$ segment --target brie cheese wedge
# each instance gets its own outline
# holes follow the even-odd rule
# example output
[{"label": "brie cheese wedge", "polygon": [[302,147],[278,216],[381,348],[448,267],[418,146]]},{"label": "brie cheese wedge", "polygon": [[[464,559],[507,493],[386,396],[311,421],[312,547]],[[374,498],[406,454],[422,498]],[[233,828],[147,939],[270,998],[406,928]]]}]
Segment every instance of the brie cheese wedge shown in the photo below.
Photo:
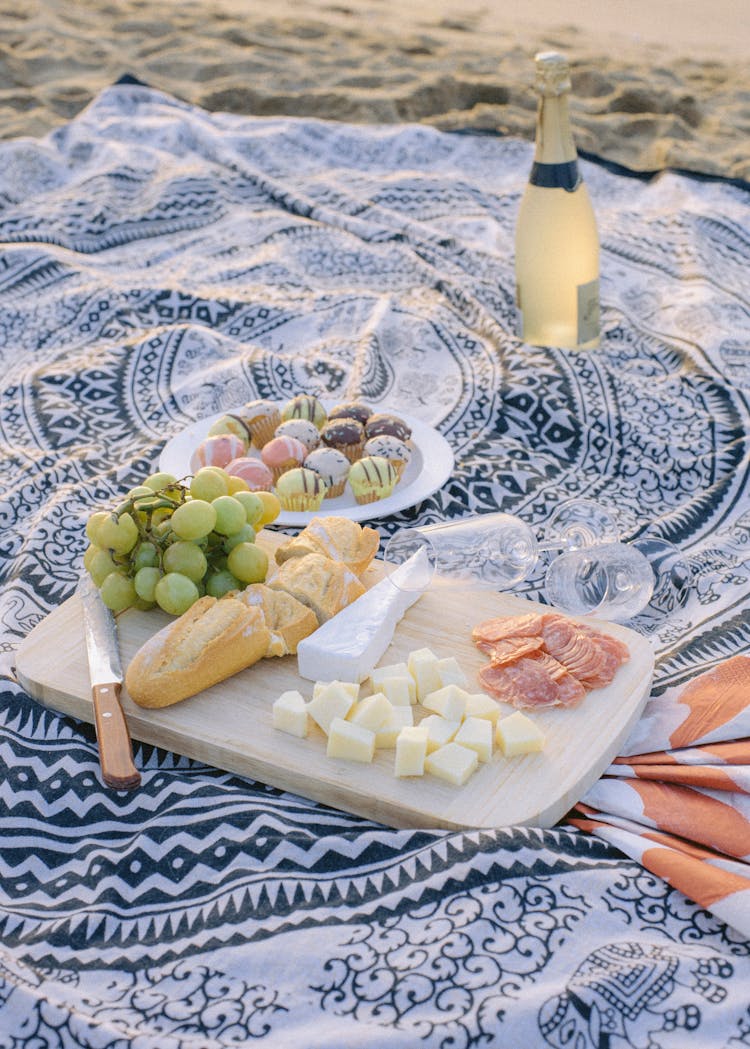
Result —
[{"label": "brie cheese wedge", "polygon": [[406,612],[418,599],[427,587],[423,584],[419,589],[419,582],[425,578],[423,563],[427,554],[421,549],[393,572],[299,643],[297,650],[299,675],[312,681],[336,679],[340,681],[361,682],[368,676],[390,644],[396,626]]}]

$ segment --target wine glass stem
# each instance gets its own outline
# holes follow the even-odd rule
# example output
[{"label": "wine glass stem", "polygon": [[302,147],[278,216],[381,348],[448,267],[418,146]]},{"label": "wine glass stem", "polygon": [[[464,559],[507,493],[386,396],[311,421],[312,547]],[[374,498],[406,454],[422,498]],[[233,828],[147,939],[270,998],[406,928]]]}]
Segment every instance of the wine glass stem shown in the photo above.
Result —
[{"label": "wine glass stem", "polygon": [[558,551],[566,548],[566,543],[561,540],[550,539],[548,540],[541,540],[537,542],[537,548],[540,553]]}]

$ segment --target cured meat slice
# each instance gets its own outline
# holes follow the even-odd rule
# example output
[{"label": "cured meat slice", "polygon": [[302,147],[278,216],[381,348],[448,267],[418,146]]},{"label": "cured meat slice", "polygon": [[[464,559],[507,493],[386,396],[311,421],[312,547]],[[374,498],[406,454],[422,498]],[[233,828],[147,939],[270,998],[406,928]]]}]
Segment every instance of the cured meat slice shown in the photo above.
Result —
[{"label": "cured meat slice", "polygon": [[535,658],[548,672],[553,680],[557,681],[563,678],[568,672],[566,667],[547,651],[543,650],[535,654]]},{"label": "cured meat slice", "polygon": [[562,664],[546,651],[540,650],[534,657],[546,668],[552,678],[558,686],[559,692],[557,704],[567,706],[576,704],[586,695],[586,690],[581,683],[571,674],[566,666]]},{"label": "cured meat slice", "polygon": [[612,681],[620,665],[629,658],[629,650],[624,643],[589,626],[574,622],[558,612],[530,612],[519,616],[496,617],[485,621],[472,630],[472,637],[479,648],[490,656],[491,662],[479,671],[479,679],[485,690],[498,698],[519,708],[574,705],[582,699],[588,690],[603,687]]},{"label": "cured meat slice", "polygon": [[610,682],[623,661],[623,649],[626,659],[629,654],[626,646],[616,639],[606,637],[594,629],[577,624],[560,616],[555,615],[544,619],[542,626],[545,650],[566,666],[569,672],[588,689],[602,687]]},{"label": "cured meat slice", "polygon": [[484,688],[501,701],[511,704],[515,707],[547,707],[556,705],[558,692],[557,686],[547,670],[540,663],[528,658],[524,658],[514,663],[501,666],[488,665],[479,670],[479,679]]},{"label": "cured meat slice", "polygon": [[490,655],[493,665],[501,665],[512,662],[522,657],[541,650],[544,644],[544,640],[541,636],[523,637],[510,637],[493,643],[485,642],[478,642],[478,648]]},{"label": "cured meat slice", "polygon": [[522,637],[540,637],[543,615],[539,613],[533,612],[517,616],[510,616],[499,617],[487,620],[478,625],[472,632],[472,639],[479,644],[493,644],[506,639]]},{"label": "cured meat slice", "polygon": [[559,705],[566,706],[573,706],[580,702],[585,696],[587,691],[583,684],[576,679],[572,674],[566,673],[565,677],[557,682],[559,689]]},{"label": "cured meat slice", "polygon": [[626,662],[630,657],[630,652],[628,647],[625,643],[614,637],[594,630],[590,627],[580,626],[581,630],[595,637],[600,645],[610,653],[616,660],[618,666]]},{"label": "cured meat slice", "polygon": [[480,669],[479,679],[484,688],[500,700],[520,709],[553,707],[560,705],[569,706],[578,702],[586,695],[583,686],[570,675],[564,667],[546,653],[541,653],[541,657],[534,656],[524,657],[513,662],[499,666],[491,663]]}]

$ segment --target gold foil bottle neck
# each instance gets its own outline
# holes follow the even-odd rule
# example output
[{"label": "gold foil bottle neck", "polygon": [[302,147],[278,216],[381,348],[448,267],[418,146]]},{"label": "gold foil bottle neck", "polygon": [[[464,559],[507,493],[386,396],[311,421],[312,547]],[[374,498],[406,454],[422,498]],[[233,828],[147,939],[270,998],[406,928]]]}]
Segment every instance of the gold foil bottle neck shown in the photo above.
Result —
[{"label": "gold foil bottle neck", "polygon": [[571,90],[571,84],[569,64],[564,55],[554,51],[538,52],[535,57],[536,71],[536,81],[535,86],[537,91],[544,95],[558,96]]}]

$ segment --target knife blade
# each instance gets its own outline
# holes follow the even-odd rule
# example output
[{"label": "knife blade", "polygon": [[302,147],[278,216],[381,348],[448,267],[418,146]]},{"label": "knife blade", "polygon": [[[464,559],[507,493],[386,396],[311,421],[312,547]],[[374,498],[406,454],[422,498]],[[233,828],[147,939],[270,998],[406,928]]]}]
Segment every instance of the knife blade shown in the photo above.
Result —
[{"label": "knife blade", "polygon": [[113,789],[124,790],[132,789],[140,785],[141,778],[133,763],[131,739],[120,701],[120,695],[123,678],[115,619],[112,613],[104,604],[98,590],[88,575],[83,573],[78,590],[82,605],[85,640],[88,660],[102,775],[104,782]]}]

